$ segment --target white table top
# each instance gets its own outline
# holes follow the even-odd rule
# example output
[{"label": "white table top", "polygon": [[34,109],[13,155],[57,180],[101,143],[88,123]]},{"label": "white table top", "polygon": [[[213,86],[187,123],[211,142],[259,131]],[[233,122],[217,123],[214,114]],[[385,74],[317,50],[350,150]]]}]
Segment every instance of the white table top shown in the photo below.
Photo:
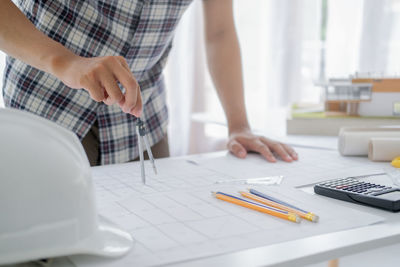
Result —
[{"label": "white table top", "polygon": [[[400,243],[400,214],[365,206],[357,205],[339,200],[331,199],[343,205],[386,218],[385,222],[364,227],[310,237],[252,249],[227,254],[168,265],[169,266],[191,266],[195,267],[206,266],[271,266],[301,266],[334,259],[353,254],[382,247]],[[289,135],[286,141],[293,141],[300,140],[299,144],[302,146],[302,140],[307,141],[311,137],[296,137],[291,139]],[[321,147],[324,149],[330,147],[338,139],[334,137],[329,137],[331,142]],[[300,189],[313,195],[314,194],[312,185]],[[385,184],[393,184],[388,177],[384,183],[381,179],[378,183]],[[219,155],[216,153],[202,155],[205,157]],[[374,178],[367,180],[373,182]]]},{"label": "white table top", "polygon": [[[169,265],[170,266],[295,266],[309,264],[332,259],[393,244],[400,243],[400,218],[399,214],[344,202],[339,202],[343,205],[376,215],[380,216],[385,218],[385,222],[354,229],[309,237],[286,242],[222,255],[188,261]],[[66,258],[55,259],[53,266],[75,266]],[[219,154],[215,153],[201,155],[201,157],[213,157]],[[301,188],[305,191],[312,193],[312,186]],[[199,155],[183,157],[188,159]],[[19,266],[31,266],[25,264]]]},{"label": "white table top", "polygon": [[[375,225],[315,236],[258,248],[201,259],[170,265],[173,266],[231,266],[301,266],[342,257],[360,252],[374,249],[394,244],[400,243],[400,214],[357,205],[357,209],[371,213],[385,218],[386,222]],[[354,208],[354,204],[347,203],[342,204]],[[312,188],[310,187],[305,190]]]}]

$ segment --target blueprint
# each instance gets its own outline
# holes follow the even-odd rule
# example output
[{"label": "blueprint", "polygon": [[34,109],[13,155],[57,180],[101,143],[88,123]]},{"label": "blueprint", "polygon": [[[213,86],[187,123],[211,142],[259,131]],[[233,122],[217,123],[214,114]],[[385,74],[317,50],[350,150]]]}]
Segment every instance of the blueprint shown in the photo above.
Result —
[{"label": "blueprint", "polygon": [[[324,197],[306,193],[293,187],[293,184],[310,183],[322,179],[327,172],[328,179],[335,175],[341,176],[341,169],[337,168],[346,162],[339,161],[330,151],[320,150],[317,154],[305,152],[300,151],[299,163],[291,164],[281,162],[276,164],[267,163],[254,154],[246,160],[239,160],[227,155],[208,160],[203,159],[188,161],[184,159],[156,160],[159,175],[153,175],[148,163],[148,185],[141,184],[139,164],[135,163],[97,167],[93,168],[93,174],[99,213],[129,231],[135,240],[134,249],[127,255],[118,259],[109,259],[92,256],[73,256],[69,258],[77,266],[145,266],[160,265],[216,255],[273,244],[320,234],[354,228],[381,222],[383,218],[340,205],[337,201],[331,201]],[[251,187],[264,192],[319,215],[320,221],[315,223],[304,220],[298,224],[219,200],[212,196],[211,191],[220,191],[236,195],[239,190],[246,190],[250,185],[234,183],[217,184],[216,181],[242,178],[246,176],[260,176],[283,175],[285,180],[279,186],[251,185]],[[370,168],[366,162],[355,160],[350,165],[357,164],[358,171],[372,171],[378,164]],[[328,164],[321,166],[312,164],[309,158],[313,156]]]}]

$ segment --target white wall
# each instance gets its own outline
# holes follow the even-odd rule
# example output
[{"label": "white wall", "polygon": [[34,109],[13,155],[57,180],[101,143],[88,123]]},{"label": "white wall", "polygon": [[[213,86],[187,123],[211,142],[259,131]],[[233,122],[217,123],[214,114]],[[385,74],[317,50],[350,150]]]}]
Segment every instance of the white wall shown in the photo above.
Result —
[{"label": "white wall", "polygon": [[372,99],[370,102],[366,102],[360,103],[359,108],[359,115],[364,116],[378,116],[387,117],[394,116],[393,112],[394,112],[394,103],[400,103],[400,93],[378,93],[374,92],[376,93],[372,93]]}]

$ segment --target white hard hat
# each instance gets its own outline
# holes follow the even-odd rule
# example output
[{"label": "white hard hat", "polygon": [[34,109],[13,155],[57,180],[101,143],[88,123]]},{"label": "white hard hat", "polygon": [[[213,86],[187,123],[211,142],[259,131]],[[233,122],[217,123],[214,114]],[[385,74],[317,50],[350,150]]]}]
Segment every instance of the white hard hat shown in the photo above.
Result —
[{"label": "white hard hat", "polygon": [[122,230],[103,218],[97,216],[94,198],[94,190],[89,163],[81,144],[75,134],[50,121],[24,111],[0,108],[0,265],[75,254],[92,254],[106,256],[121,256],[129,251],[134,243],[130,234]]}]

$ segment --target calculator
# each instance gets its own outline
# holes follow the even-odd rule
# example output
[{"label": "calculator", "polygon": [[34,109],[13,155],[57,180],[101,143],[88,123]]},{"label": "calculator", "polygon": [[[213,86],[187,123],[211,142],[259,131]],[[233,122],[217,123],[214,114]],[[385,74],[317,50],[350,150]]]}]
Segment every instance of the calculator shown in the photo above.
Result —
[{"label": "calculator", "polygon": [[382,185],[361,181],[353,177],[352,177],[330,180],[319,183],[314,186],[314,192],[317,194],[337,199],[359,204],[366,205],[387,210],[394,211],[392,212],[400,211],[400,188]]}]

